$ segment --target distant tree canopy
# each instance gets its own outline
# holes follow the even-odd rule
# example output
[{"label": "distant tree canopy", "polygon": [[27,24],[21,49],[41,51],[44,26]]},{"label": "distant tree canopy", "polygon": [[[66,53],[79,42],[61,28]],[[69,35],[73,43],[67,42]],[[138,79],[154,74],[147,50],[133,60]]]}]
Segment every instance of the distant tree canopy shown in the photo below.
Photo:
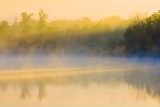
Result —
[{"label": "distant tree canopy", "polygon": [[106,54],[114,54],[123,53],[123,51],[124,33],[129,24],[129,20],[122,19],[119,17],[115,16],[99,20],[100,21],[93,21],[89,18],[88,17],[84,17],[81,19],[69,20],[63,19],[65,20],[59,20],[47,21],[48,15],[42,10],[40,10],[38,14],[40,18],[36,19],[35,19],[33,13],[24,12],[20,14],[21,18],[20,20],[15,20],[14,24],[9,24],[8,22],[4,20],[5,21],[0,22],[0,53],[35,53],[33,52],[51,53],[62,52],[81,53],[81,52],[89,54],[95,54],[99,53]]},{"label": "distant tree canopy", "polygon": [[64,20],[59,20],[47,21],[48,15],[41,9],[38,14],[39,16],[36,20],[33,13],[24,12],[20,14],[21,18],[20,20],[14,20],[13,24],[9,24],[6,20],[0,22],[0,53],[34,53],[38,52],[43,53],[62,53],[66,52],[75,53],[99,54],[110,55],[142,55],[147,56],[151,55],[156,56],[160,55],[160,12],[156,12],[149,16],[141,17],[137,16],[131,19],[123,19],[117,16],[113,16],[108,18],[102,19],[98,21],[94,21],[87,17],[84,17],[80,19],[70,20],[62,19]]},{"label": "distant tree canopy", "polygon": [[39,30],[43,32],[45,29],[47,25],[47,21],[48,15],[42,10],[40,10],[39,15],[39,28],[40,26]]},{"label": "distant tree canopy", "polygon": [[32,53],[36,52],[47,53],[62,53],[66,52],[75,53],[99,54],[110,55],[152,55],[160,55],[160,12],[156,12],[151,15],[142,18],[138,16],[131,19],[126,20],[121,18],[117,16],[113,16],[108,18],[102,19],[98,21],[94,21],[87,17],[84,17],[80,19],[70,20],[59,20],[47,21],[48,15],[43,10],[39,10],[39,18],[35,19],[33,13],[24,12],[20,14],[21,18],[20,20],[14,20],[13,24],[9,24],[6,20],[0,22],[0,53]]},{"label": "distant tree canopy", "polygon": [[124,40],[125,42],[126,52],[132,55],[136,54],[143,55],[159,55],[160,53],[160,12],[156,12],[152,14],[152,15],[142,19],[137,17],[129,26],[126,30],[125,35],[124,33],[125,40]]}]

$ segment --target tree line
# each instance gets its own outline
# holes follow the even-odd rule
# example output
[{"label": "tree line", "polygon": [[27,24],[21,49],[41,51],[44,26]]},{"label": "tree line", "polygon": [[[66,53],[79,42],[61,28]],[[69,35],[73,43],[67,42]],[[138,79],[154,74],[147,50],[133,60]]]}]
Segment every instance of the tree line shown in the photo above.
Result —
[{"label": "tree line", "polygon": [[86,17],[80,18],[82,19],[68,20],[67,19],[59,20],[47,21],[48,16],[42,9],[39,13],[39,17],[38,19],[34,19],[33,17],[34,13],[30,13],[24,12],[20,14],[21,18],[20,20],[15,20],[13,24],[10,25],[7,21],[3,20],[5,21],[0,22],[0,53],[31,53],[38,52],[47,53],[66,52],[79,53],[83,52],[89,54],[93,54],[100,53],[107,54],[116,53],[116,50],[120,49],[122,47],[123,35],[125,30],[128,25],[128,20],[122,19],[120,17],[116,16],[111,17],[99,20],[100,21],[92,21],[90,18]]},{"label": "tree line", "polygon": [[21,18],[20,20],[16,20],[10,25],[6,20],[0,21],[0,53],[59,53],[85,53],[91,55],[99,54],[108,55],[157,55],[160,51],[160,13],[156,12],[151,15],[144,18],[136,17],[127,19],[123,19],[117,16],[113,16],[96,21],[94,21],[87,17],[84,17],[80,19],[70,20],[65,19],[49,21],[47,20],[48,16],[43,10],[39,10],[39,16],[37,19],[33,18],[34,14],[32,13],[24,12],[20,14]]},{"label": "tree line", "polygon": [[160,12],[154,12],[153,14],[144,18],[136,17],[129,26],[126,30],[125,34],[124,35],[124,44],[126,49],[125,49],[127,54],[133,55],[148,56],[159,56],[160,54]]}]

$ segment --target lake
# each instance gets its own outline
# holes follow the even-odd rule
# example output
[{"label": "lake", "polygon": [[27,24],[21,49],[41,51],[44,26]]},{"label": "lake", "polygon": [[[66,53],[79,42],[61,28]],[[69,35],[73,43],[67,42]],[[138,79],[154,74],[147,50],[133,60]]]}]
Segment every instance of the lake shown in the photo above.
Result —
[{"label": "lake", "polygon": [[77,56],[71,55],[58,55],[60,56],[52,55],[1,55],[0,58],[0,106],[3,107],[160,107],[160,60],[157,58],[143,58],[131,57],[133,58],[117,57],[87,56],[81,55]]}]

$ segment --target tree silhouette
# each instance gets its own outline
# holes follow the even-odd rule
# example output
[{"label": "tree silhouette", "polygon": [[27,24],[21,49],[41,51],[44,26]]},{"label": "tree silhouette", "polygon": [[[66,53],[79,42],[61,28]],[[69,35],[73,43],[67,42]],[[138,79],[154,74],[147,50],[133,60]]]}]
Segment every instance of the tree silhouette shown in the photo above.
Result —
[{"label": "tree silhouette", "polygon": [[0,25],[0,31],[1,33],[5,33],[9,28],[10,27],[7,21],[6,22],[5,20],[1,22]]},{"label": "tree silhouette", "polygon": [[45,30],[47,24],[47,20],[48,16],[43,10],[40,10],[39,15],[39,27],[41,32]]},{"label": "tree silhouette", "polygon": [[137,18],[137,20],[134,20],[132,24],[130,24],[130,25],[127,29],[124,36],[125,36],[125,44],[127,53],[132,54],[150,55],[158,55],[158,54],[160,51],[160,14],[159,12],[155,12],[157,13],[154,13],[150,16],[144,19]]},{"label": "tree silhouette", "polygon": [[32,19],[33,13],[30,13],[24,12],[20,14],[22,19],[21,22],[22,27],[23,29],[24,35],[27,35],[28,34],[31,27],[32,21]]}]

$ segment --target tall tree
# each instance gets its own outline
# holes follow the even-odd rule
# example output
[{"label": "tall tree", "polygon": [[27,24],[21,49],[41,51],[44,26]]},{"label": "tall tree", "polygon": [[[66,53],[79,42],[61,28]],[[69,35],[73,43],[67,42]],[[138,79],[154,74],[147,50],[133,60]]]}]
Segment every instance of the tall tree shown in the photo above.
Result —
[{"label": "tall tree", "polygon": [[21,23],[23,30],[23,32],[25,35],[29,33],[30,27],[31,29],[33,18],[32,20],[33,13],[30,13],[24,12],[20,14],[22,19],[21,18]]},{"label": "tall tree", "polygon": [[139,20],[134,20],[127,29],[124,36],[125,36],[125,40],[126,50],[128,53],[135,54],[135,53],[137,54],[148,55],[160,53],[160,14],[159,12],[155,12],[157,13],[154,13],[150,16],[143,19],[137,18]]},{"label": "tall tree", "polygon": [[42,10],[40,10],[39,15],[39,27],[41,32],[45,31],[45,29],[47,25],[47,21],[48,15]]}]

